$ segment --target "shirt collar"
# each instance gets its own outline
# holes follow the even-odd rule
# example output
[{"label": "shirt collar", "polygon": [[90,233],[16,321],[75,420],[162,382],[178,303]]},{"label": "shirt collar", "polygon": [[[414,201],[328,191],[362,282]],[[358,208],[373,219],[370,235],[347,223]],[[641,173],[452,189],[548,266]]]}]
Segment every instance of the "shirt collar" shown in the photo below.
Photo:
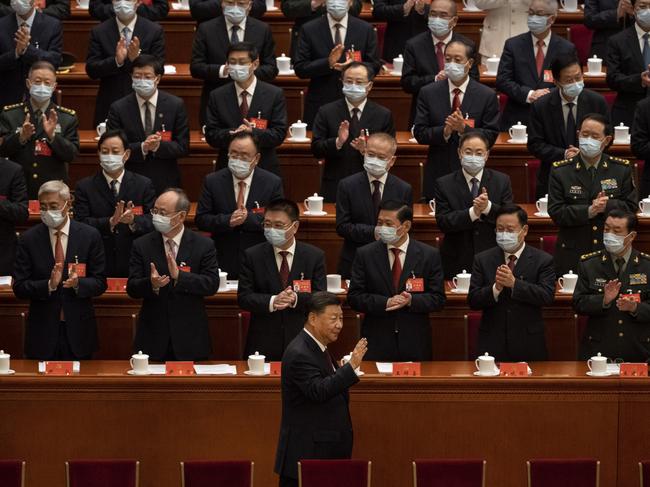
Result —
[{"label": "shirt collar", "polygon": [[453,34],[453,30],[450,30],[450,31],[447,36],[443,39],[440,39],[436,38],[432,33],[431,36],[433,41],[434,47],[440,42],[442,42],[445,46],[452,40]]},{"label": "shirt collar", "polygon": [[468,75],[466,79],[460,86],[456,86],[455,84],[450,81],[448,83],[449,89],[449,93],[452,94],[456,88],[460,89],[460,90],[463,95],[466,93],[467,87],[470,81],[470,77]]},{"label": "shirt collar", "polygon": [[[548,34],[542,39],[544,42],[544,47],[548,49],[550,41],[552,34],[552,30],[549,30]],[[536,50],[537,46],[537,43],[539,39],[531,32],[531,35],[533,43],[533,46]]]},{"label": "shirt collar", "polygon": [[[249,87],[245,89],[247,90],[248,96],[252,97],[256,88],[257,83],[257,79],[255,75],[254,74],[253,79],[253,80]],[[238,83],[234,82],[236,92],[238,104],[240,101],[241,94],[244,90],[244,89],[240,87]],[[250,107],[250,102],[249,105]]]},{"label": "shirt collar", "polygon": [[233,175],[232,177],[234,186],[238,188],[238,183],[241,181],[245,182],[246,186],[246,188],[250,189],[252,180],[255,170],[254,168],[251,172],[245,179],[241,180],[237,178]]},{"label": "shirt collar", "polygon": [[379,178],[377,178],[367,173],[367,176],[369,181],[372,187],[372,182],[377,180],[380,181],[381,185],[385,186],[388,175],[388,173],[387,171],[384,175]]},{"label": "shirt collar", "polygon": [[406,253],[409,244],[410,238],[408,234],[407,233],[407,237],[403,244],[398,247],[394,245],[389,244],[387,247],[389,250],[393,248],[399,248],[402,252]]},{"label": "shirt collar", "polygon": [[504,252],[505,260],[507,262],[510,255],[515,255],[515,256],[518,261],[525,248],[525,241],[518,251],[514,253]]},{"label": "shirt collar", "polygon": [[141,97],[136,93],[136,98],[138,102],[138,106],[141,108],[143,104],[147,101],[152,104],[154,108],[157,106],[157,102],[159,91],[158,93],[158,89],[156,89],[153,95],[147,100]]},{"label": "shirt collar", "polygon": [[31,30],[36,13],[37,9],[35,8],[34,8],[31,15],[26,19],[23,19],[16,14],[17,26],[18,24],[19,28],[22,23],[26,23],[29,29]]},{"label": "shirt collar", "polygon": [[[176,246],[176,253],[178,256],[178,253],[184,232],[184,225],[183,225],[180,231],[177,235],[172,238]],[[167,242],[168,238],[164,235],[161,234],[163,240],[165,251],[169,250],[168,249]]]},{"label": "shirt collar", "polygon": [[36,110],[41,110],[42,114],[46,114],[48,108],[51,102],[49,99],[42,103],[37,103],[34,99],[30,97],[29,101],[33,112],[38,111]]},{"label": "shirt collar", "polygon": [[348,14],[347,14],[340,20],[336,20],[329,15],[331,14],[327,13],[327,18],[330,30],[334,28],[335,24],[340,24],[343,28],[347,30],[348,20]]},{"label": "shirt collar", "polygon": [[576,107],[577,106],[579,95],[574,98],[574,99],[570,101],[566,99],[563,93],[563,90],[558,85],[558,91],[561,99],[561,103],[563,107],[569,103],[574,103]]},{"label": "shirt collar", "polygon": [[348,111],[351,116],[353,108],[358,108],[359,110],[359,116],[360,118],[362,114],[368,99],[367,100],[367,97],[356,107],[353,105],[345,98],[345,101],[348,108]]},{"label": "shirt collar", "polygon": [[643,34],[644,36],[647,32],[642,29],[636,21],[635,23],[635,28],[637,35],[640,40],[642,40]]},{"label": "shirt collar", "polygon": [[324,345],[317,339],[305,328],[302,329],[308,334],[308,336],[312,338],[318,346],[322,352],[325,352],[327,348],[325,345]]},{"label": "shirt collar", "polygon": [[[111,182],[115,179],[109,175],[103,170],[102,169],[102,173],[107,182],[110,188],[110,186]],[[125,169],[122,169],[122,171],[119,177],[115,178],[121,186],[125,171]]]},{"label": "shirt collar", "polygon": [[58,230],[54,228],[49,228],[49,231],[51,236],[55,236],[55,235],[57,231],[61,231],[62,235],[69,236],[70,222],[70,218],[69,214],[63,227],[59,230]]},{"label": "shirt collar", "polygon": [[135,27],[138,17],[137,13],[132,20],[127,24],[123,24],[116,16],[115,18],[117,23],[118,29],[120,35],[121,37],[124,27],[128,27],[130,31],[131,35],[133,35]]},{"label": "shirt collar", "polygon": [[[238,32],[239,38],[242,39],[240,32],[245,32],[247,16],[236,26],[240,29]],[[232,24],[229,20],[225,19],[228,34],[229,33],[230,34],[232,27],[236,24]]]},{"label": "shirt collar", "polygon": [[476,178],[479,182],[482,180],[482,176],[484,171],[483,169],[476,174],[477,175],[472,175],[467,172],[462,168],[461,170],[465,178],[467,183],[470,184],[472,178]]},{"label": "shirt collar", "polygon": [[[630,246],[627,251],[622,257],[627,265],[627,262],[628,264],[632,251],[632,246]],[[620,257],[610,254],[610,256],[613,262],[616,262],[616,258],[617,259]]]},{"label": "shirt collar", "polygon": [[276,258],[279,254],[279,252],[284,251],[288,252],[288,254],[292,256],[295,255],[296,241],[296,239],[294,235],[292,244],[288,249],[284,250],[277,247],[273,247]]}]

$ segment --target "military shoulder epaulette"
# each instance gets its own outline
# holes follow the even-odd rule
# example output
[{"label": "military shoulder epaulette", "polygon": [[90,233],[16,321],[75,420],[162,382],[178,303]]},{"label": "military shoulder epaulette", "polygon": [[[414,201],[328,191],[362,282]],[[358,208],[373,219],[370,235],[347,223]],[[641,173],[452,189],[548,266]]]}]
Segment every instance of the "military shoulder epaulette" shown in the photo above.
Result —
[{"label": "military shoulder epaulette", "polygon": [[553,167],[560,167],[571,163],[572,161],[572,159],[564,159],[566,160],[562,160],[554,162],[553,163]]},{"label": "military shoulder epaulette", "polygon": [[627,165],[626,166],[630,165],[630,161],[627,159],[625,159],[617,157],[610,156],[610,161],[623,165]]},{"label": "military shoulder epaulette", "polygon": [[602,254],[602,251],[600,250],[597,251],[585,254],[583,254],[580,258],[581,261],[584,261],[596,256],[598,256]]},{"label": "military shoulder epaulette", "polygon": [[76,114],[75,110],[71,109],[61,106],[57,106],[57,108],[58,110],[63,112],[74,116]]},{"label": "military shoulder epaulette", "polygon": [[8,105],[4,106],[3,110],[6,111],[25,106],[23,102],[20,103],[12,104],[13,105]]}]

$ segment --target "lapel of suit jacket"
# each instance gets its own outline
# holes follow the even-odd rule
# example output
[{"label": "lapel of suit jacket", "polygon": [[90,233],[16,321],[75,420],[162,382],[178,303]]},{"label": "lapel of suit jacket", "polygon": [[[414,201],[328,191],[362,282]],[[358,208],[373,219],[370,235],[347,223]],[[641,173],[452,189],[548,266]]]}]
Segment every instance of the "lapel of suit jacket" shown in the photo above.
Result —
[{"label": "lapel of suit jacket", "polygon": [[41,223],[38,228],[40,229],[38,237],[39,243],[42,247],[40,255],[45,256],[46,261],[46,266],[48,269],[52,269],[55,263],[54,258],[54,253],[53,248],[50,237],[49,228],[45,224]]},{"label": "lapel of suit jacket", "polygon": [[[424,34],[423,41],[421,44],[422,49],[417,51],[418,61],[422,64],[423,68],[428,69],[432,73],[437,73],[445,68],[444,66],[440,67],[438,64],[436,53],[436,43],[428,29]],[[452,41],[457,36],[452,33]]]},{"label": "lapel of suit jacket", "polygon": [[231,93],[224,102],[226,108],[230,113],[233,119],[232,126],[237,127],[242,123],[242,119],[241,115],[240,104],[241,99],[238,97],[237,92],[235,86],[235,81],[229,83],[229,89]]},{"label": "lapel of suit jacket", "polygon": [[555,59],[556,53],[559,48],[560,40],[556,34],[552,33],[549,43],[543,65],[543,70],[551,69],[551,62]]},{"label": "lapel of suit jacket", "polygon": [[626,46],[631,49],[640,70],[643,71],[647,69],[644,61],[642,52],[640,46],[639,40],[636,29],[634,24],[628,28],[628,41],[626,42]]},{"label": "lapel of suit jacket", "polygon": [[264,113],[263,107],[265,99],[266,92],[265,88],[259,78],[250,104],[249,109],[248,117],[258,117],[258,114],[262,118],[268,119],[271,113]]},{"label": "lapel of suit jacket", "polygon": [[[272,286],[272,292],[276,294],[282,291],[283,289],[275,254],[274,247],[270,243],[266,242],[264,246],[264,260],[267,270],[269,276],[271,276]],[[294,259],[292,263],[291,272],[293,272],[296,262],[294,254]]]},{"label": "lapel of suit jacket", "polygon": [[[319,41],[323,43],[325,48],[328,53],[333,49],[334,43],[331,31],[330,31],[327,14],[325,14],[320,17],[321,20],[319,24],[318,29],[320,34],[319,37],[320,37]],[[349,30],[350,22],[348,16],[348,30],[347,34],[349,34]],[[344,58],[345,53],[343,53],[340,59]],[[347,50],[347,43],[344,50]],[[348,35],[346,35],[346,40],[347,42]]]},{"label": "lapel of suit jacket", "polygon": [[[579,157],[578,160],[579,162],[573,165],[574,168],[577,172],[577,176],[581,183],[588,193],[590,193],[592,186],[592,182],[585,164]],[[576,168],[578,164],[579,164],[579,168]],[[600,166],[602,165],[602,161],[599,165]]]},{"label": "lapel of suit jacket", "polygon": [[493,189],[491,186],[492,174],[490,169],[484,168],[483,173],[481,177],[481,181],[479,183],[479,194],[481,193],[482,189],[482,188],[486,188],[488,192],[489,196],[491,193],[492,195]]},{"label": "lapel of suit jacket", "polygon": [[304,331],[301,331],[301,335],[304,341],[305,345],[313,354],[317,361],[320,366],[321,372],[326,376],[332,375],[334,372],[330,366],[331,361],[329,353],[327,349],[324,353],[315,341]]},{"label": "lapel of suit jacket", "polygon": [[84,256],[79,257],[80,252],[79,243],[80,238],[79,235],[79,228],[74,220],[70,220],[69,232],[67,242],[67,246],[65,254],[63,274],[63,279],[67,279],[68,275],[68,268],[69,264],[78,262],[86,264]]},{"label": "lapel of suit jacket", "polygon": [[375,115],[376,111],[373,102],[368,100],[361,115],[359,125],[360,129],[368,129],[372,120]]},{"label": "lapel of suit jacket", "polygon": [[617,273],[614,267],[614,263],[611,255],[604,250],[600,259],[602,268],[607,280],[613,280],[618,278]]},{"label": "lapel of suit jacket", "polygon": [[530,249],[528,244],[526,244],[520,256],[516,261],[513,273],[515,277],[519,276],[520,280],[524,276],[529,268],[533,258],[532,252]]},{"label": "lapel of suit jacket", "polygon": [[167,257],[168,247],[166,243],[166,238],[160,233],[155,231],[148,234],[151,241],[152,251],[151,260],[155,265],[159,275],[169,275],[169,269],[167,263]]},{"label": "lapel of suit jacket", "polygon": [[[468,208],[472,205],[473,201],[472,195],[469,188],[468,184],[462,169],[456,171],[454,176],[458,192],[460,203],[459,207]],[[486,170],[484,168],[484,176]]]},{"label": "lapel of suit jacket", "polygon": [[132,39],[137,36],[140,41],[140,44],[144,55],[146,49],[142,46],[146,45],[145,39],[146,35],[146,32],[144,28],[144,23],[139,15],[138,15],[133,31],[131,34]]},{"label": "lapel of suit jacket", "polygon": [[[474,99],[473,93],[476,88],[475,84],[476,82],[471,78],[469,78],[469,82],[466,88],[461,105],[461,112],[464,118],[468,114],[472,113],[475,100]],[[478,127],[480,120],[475,120],[476,125],[477,129]]]},{"label": "lapel of suit jacket", "polygon": [[[444,79],[446,80],[441,81],[439,86],[441,91],[442,98],[441,102],[444,109],[443,113],[451,114],[451,105],[450,84],[449,79]],[[435,87],[439,85],[434,84]],[[436,116],[432,114],[431,116]],[[444,123],[444,116],[443,121]]]},{"label": "lapel of suit jacket", "polygon": [[[36,10],[35,14],[30,31],[30,38],[31,36],[30,44],[45,49],[46,46],[40,46],[41,33],[43,32],[42,25],[42,16],[46,14],[44,14]],[[11,15],[14,17],[15,19],[15,15]]]},{"label": "lapel of suit jacket", "polygon": [[[414,243],[413,237],[408,237],[410,238],[409,243],[404,261],[402,272],[400,279],[400,285],[399,289],[403,288],[407,279],[413,277],[412,273],[417,265],[421,259],[421,249],[416,245]],[[415,275],[416,278],[424,277]]]},{"label": "lapel of suit jacket", "polygon": [[[104,175],[101,169],[93,177],[93,184],[97,190],[100,195],[108,202],[111,207],[115,206],[116,202],[111,192],[110,188]],[[124,177],[120,186],[120,194],[122,193],[122,189],[124,186]]]},{"label": "lapel of suit jacket", "polygon": [[[561,95],[559,87],[555,91],[550,94],[549,105],[551,105],[551,111],[550,109],[553,125],[557,133],[559,134],[564,148],[568,146],[566,136],[566,125],[564,119],[564,115]],[[578,111],[577,109],[575,113],[577,115]],[[576,126],[578,121],[576,117]],[[579,103],[581,99],[579,96]]]},{"label": "lapel of suit jacket", "polygon": [[[264,201],[262,197],[263,193],[263,183],[260,176],[260,169],[256,168],[253,174],[251,181],[251,185],[246,203],[247,208],[256,208],[256,201],[262,208]],[[234,188],[233,191],[234,194]]]},{"label": "lapel of suit jacket", "polygon": [[[192,248],[194,240],[194,235],[189,228],[185,227],[179,248],[177,249],[176,262],[180,265],[189,265],[190,259],[192,255]],[[200,269],[193,269],[194,272],[196,272]]]},{"label": "lapel of suit jacket", "polygon": [[216,23],[216,30],[215,34],[217,38],[215,40],[218,45],[225,46],[230,46],[230,38],[226,22],[225,23],[225,19],[222,14],[218,19]]},{"label": "lapel of suit jacket", "polygon": [[130,195],[129,190],[134,183],[135,175],[129,171],[124,170],[124,173],[118,194],[118,201],[121,200],[125,201],[127,204],[130,198],[126,195]]},{"label": "lapel of suit jacket", "polygon": [[164,119],[166,113],[168,113],[168,98],[166,94],[162,91],[158,89],[158,96],[154,118],[153,123],[153,129],[154,133],[162,130],[162,125],[165,124],[165,130],[173,130],[172,124]]},{"label": "lapel of suit jacket", "polygon": [[[366,221],[376,221],[376,216],[372,200],[372,194],[370,190],[370,184],[367,175],[365,171],[359,173],[358,186],[357,190],[361,201],[363,206],[363,210],[367,217],[368,217]],[[385,188],[384,193],[385,195]]]},{"label": "lapel of suit jacket", "polygon": [[379,273],[382,277],[387,290],[389,295],[393,295],[394,291],[392,281],[392,275],[388,253],[387,244],[380,243],[375,246],[375,252],[376,256],[375,263],[379,269]]},{"label": "lapel of suit jacket", "polygon": [[[129,125],[136,131],[137,140],[145,140],[145,135],[143,123],[140,108],[139,102],[137,98],[135,93],[130,93],[128,102],[129,112],[128,117],[125,121]],[[131,121],[129,124],[129,120]]]}]

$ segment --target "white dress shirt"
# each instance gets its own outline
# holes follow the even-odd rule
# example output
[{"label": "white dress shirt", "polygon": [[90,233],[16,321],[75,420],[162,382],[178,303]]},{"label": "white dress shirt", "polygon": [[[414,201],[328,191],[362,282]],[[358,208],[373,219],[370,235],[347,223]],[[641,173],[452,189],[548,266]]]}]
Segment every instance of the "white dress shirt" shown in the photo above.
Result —
[{"label": "white dress shirt", "polygon": [[115,18],[117,23],[118,31],[121,38],[124,34],[123,30],[125,27],[129,29],[129,37],[126,39],[128,43],[133,37],[135,26],[138,17],[136,14],[133,19],[127,24],[123,24],[116,16]]},{"label": "white dress shirt", "polygon": [[468,75],[466,79],[460,86],[457,86],[449,80],[448,85],[449,86],[450,104],[453,108],[453,102],[455,95],[454,91],[459,88],[460,92],[459,95],[460,105],[462,105],[467,88],[470,78]]},{"label": "white dress shirt", "polygon": [[335,24],[341,24],[340,31],[341,43],[345,45],[345,41],[347,32],[348,18],[348,14],[345,15],[341,20],[337,20],[333,18],[328,14],[327,15],[328,22],[333,42],[336,43],[335,39],[336,33],[336,29]]},{"label": "white dress shirt", "polygon": [[409,244],[410,238],[407,234],[407,237],[403,244],[399,246],[391,245],[387,245],[388,256],[389,260],[389,267],[392,271],[395,257],[393,252],[391,249],[395,248],[399,248],[401,251],[399,257],[402,269],[404,268],[404,264],[407,250]]},{"label": "white dress shirt", "polygon": [[[245,90],[247,93],[246,97],[248,106],[250,108],[257,83],[257,79],[256,76],[253,76],[253,79],[249,87]],[[237,99],[237,105],[240,106],[242,101],[241,95],[244,90],[238,83],[234,83]]]},{"label": "white dress shirt", "polygon": [[[516,266],[525,248],[525,241],[520,248],[514,254],[512,253],[504,252],[504,263],[507,265],[510,255],[514,255],[516,258],[515,262],[515,266]],[[495,282],[492,287],[493,294],[495,301],[498,301],[499,296],[502,291],[497,290]]]},{"label": "white dress shirt", "polygon": [[[176,256],[178,255],[183,234],[184,234],[184,224],[181,228],[180,232],[175,236],[172,239],[175,245],[175,252]],[[167,242],[169,238],[161,234],[163,241],[164,248],[166,253],[170,251],[169,244],[168,246]]]},{"label": "white dress shirt", "polygon": [[[433,43],[434,53],[437,48],[437,44],[440,42],[444,43],[443,50],[443,54],[445,50],[447,45],[451,40],[453,36],[453,30],[450,30],[450,31],[447,36],[443,39],[438,39],[435,35],[431,34],[432,41]],[[445,67],[440,67],[438,68],[442,69]]]},{"label": "white dress shirt", "polygon": [[[125,172],[124,168],[123,170],[122,168],[121,174],[116,178],[115,178],[117,182],[115,186],[116,188],[116,192],[119,194],[120,189]],[[107,182],[107,183],[109,187],[109,191],[111,188],[111,182],[115,179],[106,173],[106,172],[102,170],[102,173]]]},{"label": "white dress shirt", "polygon": [[304,330],[315,342],[323,353],[328,348],[324,345],[317,339],[305,328],[304,329]]},{"label": "white dress shirt", "polygon": [[383,193],[387,178],[388,174],[389,173],[385,173],[382,177],[378,178],[376,178],[373,176],[367,173],[368,178],[370,187],[370,191],[371,195],[373,194],[374,190],[374,186],[373,182],[375,181],[379,181],[380,182],[379,187],[379,191],[381,196],[383,197]]},{"label": "white dress shirt", "polygon": [[[639,43],[640,49],[641,54],[643,55],[643,51],[645,43],[645,41],[643,37],[646,33],[635,21],[635,28],[637,35]],[[649,44],[650,42],[650,37],[649,39]]]},{"label": "white dress shirt", "polygon": [[241,180],[237,178],[233,175],[232,177],[233,179],[235,202],[237,202],[237,198],[239,193],[239,182],[243,181],[245,183],[244,192],[244,199],[243,203],[245,207],[246,205],[252,180],[254,173],[254,169],[245,179]]},{"label": "white dress shirt", "polygon": [[367,97],[357,106],[356,107],[352,104],[345,97],[345,101],[351,118],[353,115],[353,109],[355,108],[359,109],[358,116],[359,121],[362,117],[363,111],[367,102]]},{"label": "white dress shirt", "polygon": [[[479,191],[478,195],[482,194],[480,184],[483,174],[483,170],[482,170],[474,176],[465,171],[465,169],[461,169],[465,178],[471,195],[472,184],[471,179],[476,178],[479,184]],[[472,222],[473,222],[480,218],[480,215],[476,215],[473,206],[469,208],[469,215]],[[489,199],[486,208],[481,213],[485,215],[489,214],[492,205]]]},{"label": "white dress shirt", "polygon": [[36,12],[36,8],[35,7],[32,11],[31,15],[26,19],[21,18],[21,17],[16,14],[16,18],[18,27],[20,28],[23,23],[26,24],[27,29],[31,34],[31,27],[32,27]]},{"label": "white dress shirt", "polygon": [[[296,241],[294,236],[292,245],[286,250],[287,254],[286,257],[289,269],[291,271],[294,255],[295,255]],[[279,272],[281,267],[282,261],[282,257],[279,253],[284,250],[277,247],[273,247],[275,257],[276,261],[276,265]],[[273,295],[270,299],[269,304],[269,312],[277,311],[273,307],[277,295]],[[297,304],[297,296],[296,299],[290,308],[295,308]]]}]

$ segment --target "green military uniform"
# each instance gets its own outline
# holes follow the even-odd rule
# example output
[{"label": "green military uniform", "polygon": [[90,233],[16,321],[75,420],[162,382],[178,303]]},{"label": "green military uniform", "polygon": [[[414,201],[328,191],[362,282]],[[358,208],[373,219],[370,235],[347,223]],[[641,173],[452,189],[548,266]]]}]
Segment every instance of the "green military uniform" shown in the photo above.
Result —
[{"label": "green military uniform", "polygon": [[[561,275],[571,270],[576,271],[580,255],[604,248],[602,241],[604,223],[607,213],[615,208],[633,212],[637,211],[637,192],[634,186],[632,175],[632,168],[628,160],[618,158],[603,154],[595,170],[593,180],[579,154],[573,158],[553,163],[550,175],[548,202],[548,212],[559,229],[554,260],[557,275]],[[609,198],[605,211],[589,218],[588,208],[602,190]]]},{"label": "green military uniform", "polygon": [[[58,121],[53,140],[49,141],[42,125],[42,118],[39,113],[34,112],[30,102],[24,102],[13,105],[5,106],[0,115],[0,136],[2,140],[0,147],[0,156],[6,157],[18,163],[23,167],[29,199],[37,199],[38,190],[42,184],[50,180],[62,180],[67,181],[68,173],[68,163],[72,162],[79,151],[78,120],[74,111],[51,103],[46,110],[48,116],[51,109],[56,109],[58,117]],[[32,138],[23,145],[19,139],[19,132],[29,112],[30,119],[36,130]]]},{"label": "green military uniform", "polygon": [[[586,331],[580,345],[579,358],[584,361],[598,353],[612,359],[621,359],[631,362],[645,362],[650,356],[650,288],[647,283],[650,273],[650,256],[632,249],[629,259],[620,276],[615,269],[614,262],[615,258],[604,250],[597,251],[582,256],[578,269],[579,278],[573,296],[573,305],[576,313],[589,316]],[[618,309],[614,300],[606,309],[603,305],[604,287],[607,282],[618,278],[621,282],[620,294],[636,293],[640,294],[641,302],[637,306],[636,316]]]}]

